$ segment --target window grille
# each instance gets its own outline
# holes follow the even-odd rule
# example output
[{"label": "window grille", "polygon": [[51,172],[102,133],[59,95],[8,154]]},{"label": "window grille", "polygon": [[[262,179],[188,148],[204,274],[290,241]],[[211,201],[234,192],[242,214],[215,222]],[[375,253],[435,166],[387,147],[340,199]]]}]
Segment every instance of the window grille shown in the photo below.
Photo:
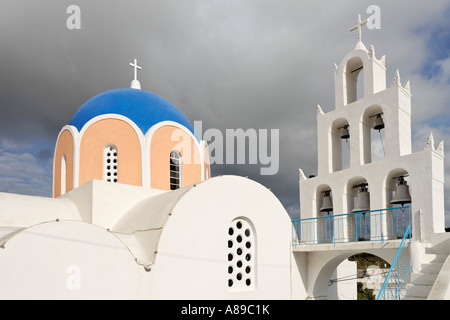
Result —
[{"label": "window grille", "polygon": [[110,182],[117,183],[118,181],[118,156],[117,147],[113,145],[107,145],[104,149],[104,155],[103,160],[104,158],[103,178],[105,181]]},{"label": "window grille", "polygon": [[181,187],[182,185],[182,158],[180,152],[176,151],[172,151],[170,154],[170,190],[175,190]]},{"label": "window grille", "polygon": [[255,289],[255,237],[254,230],[250,222],[242,218],[234,219],[228,230],[228,254],[227,258],[228,262],[228,286],[230,291],[243,291]]}]

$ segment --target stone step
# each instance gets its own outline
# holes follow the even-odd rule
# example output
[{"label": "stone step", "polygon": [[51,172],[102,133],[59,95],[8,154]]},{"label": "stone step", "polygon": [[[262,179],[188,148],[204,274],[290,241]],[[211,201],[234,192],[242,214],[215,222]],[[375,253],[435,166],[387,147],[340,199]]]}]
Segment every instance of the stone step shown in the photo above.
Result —
[{"label": "stone step", "polygon": [[423,246],[423,252],[426,254],[442,254],[447,256],[450,254],[449,250],[447,246],[437,245],[438,246],[433,246],[429,245],[431,246]]},{"label": "stone step", "polygon": [[402,298],[402,300],[426,300],[441,270],[444,263],[448,257],[448,253],[430,245],[423,245],[421,251],[421,268],[419,272],[413,273],[411,275],[410,282],[406,286],[406,290],[405,294]]},{"label": "stone step", "polygon": [[425,300],[427,299],[423,297],[419,297],[407,296],[407,295],[403,297],[402,296],[401,300]]},{"label": "stone step", "polygon": [[444,263],[446,259],[448,256],[447,254],[439,253],[429,253],[422,255],[421,259],[422,261],[422,263]]},{"label": "stone step", "polygon": [[426,264],[422,264],[421,267],[420,273],[429,274],[436,274],[436,275],[441,271],[443,264],[443,262],[433,262]]},{"label": "stone step", "polygon": [[432,286],[436,280],[437,276],[437,274],[418,272],[420,273],[412,273],[411,276],[411,282],[412,284],[425,285],[430,285]]},{"label": "stone step", "polygon": [[406,292],[405,297],[413,297],[426,299],[428,296],[431,290],[432,286],[428,285],[424,285],[414,284],[409,283],[406,287]]}]

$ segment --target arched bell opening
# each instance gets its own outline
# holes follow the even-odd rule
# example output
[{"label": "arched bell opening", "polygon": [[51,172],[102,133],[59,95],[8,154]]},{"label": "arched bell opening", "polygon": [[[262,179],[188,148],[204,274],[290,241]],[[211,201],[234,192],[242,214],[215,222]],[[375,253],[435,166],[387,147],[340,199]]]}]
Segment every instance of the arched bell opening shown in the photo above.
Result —
[{"label": "arched bell opening", "polygon": [[362,177],[357,177],[350,179],[347,185],[347,211],[349,214],[347,224],[348,222],[348,235],[349,241],[358,241],[369,240],[371,236],[370,192],[369,185],[366,179]]},{"label": "arched bell opening", "polygon": [[391,171],[388,175],[385,182],[386,215],[387,234],[391,235],[390,238],[399,238],[403,237],[405,231],[411,222],[411,212],[410,208],[413,198],[411,193],[409,173],[405,169],[399,168]]},{"label": "arched bell opening", "polygon": [[327,185],[321,185],[317,188],[316,192],[317,212],[316,216],[318,217],[323,216],[328,216],[333,214],[333,202],[332,197],[333,197],[331,188]]},{"label": "arched bell opening", "polygon": [[363,61],[358,57],[354,57],[347,61],[344,77],[345,88],[345,92],[344,105],[346,105],[356,101],[364,97],[364,74],[363,70],[364,68]]},{"label": "arched bell opening", "polygon": [[370,194],[369,187],[368,183],[366,179],[362,177],[354,177],[348,181],[347,186],[347,206],[346,211],[349,213],[361,212],[370,211],[370,197],[368,197]]},{"label": "arched bell opening", "polygon": [[385,116],[382,108],[378,105],[373,105],[365,110],[361,120],[363,141],[363,149],[362,147],[363,154],[361,158],[363,159],[361,164],[365,164],[385,159],[385,153],[386,155],[385,146],[386,137],[385,132],[385,124],[384,120]]},{"label": "arched bell opening", "polygon": [[348,121],[344,118],[340,118],[334,121],[330,129],[331,147],[331,164],[332,172],[334,172],[350,168],[350,127]]},{"label": "arched bell opening", "polygon": [[331,188],[327,185],[322,185],[317,188],[316,193],[316,217],[318,217],[317,222],[317,241],[320,243],[332,243],[334,234],[333,207],[333,197]]},{"label": "arched bell opening", "polygon": [[409,172],[404,169],[399,168],[391,171],[386,179],[386,207],[389,208],[408,206],[412,203],[412,198],[411,196]]}]

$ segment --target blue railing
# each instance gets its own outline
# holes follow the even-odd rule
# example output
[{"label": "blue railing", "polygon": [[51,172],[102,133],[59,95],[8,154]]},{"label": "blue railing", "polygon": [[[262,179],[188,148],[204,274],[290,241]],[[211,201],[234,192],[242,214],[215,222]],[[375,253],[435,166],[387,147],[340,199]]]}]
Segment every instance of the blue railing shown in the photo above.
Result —
[{"label": "blue railing", "polygon": [[407,250],[405,250],[405,245],[408,241],[411,242],[411,228],[409,225],[394,259],[393,263],[392,263],[387,276],[377,297],[377,300],[400,300],[403,293],[401,292],[405,289],[404,285],[407,280],[411,270],[411,263],[409,255]]},{"label": "blue railing", "polygon": [[292,222],[293,231],[292,240],[293,246],[344,242],[369,241],[382,241],[402,238],[411,222],[410,206],[391,208],[353,213],[336,215],[332,215],[313,218],[294,220]]}]

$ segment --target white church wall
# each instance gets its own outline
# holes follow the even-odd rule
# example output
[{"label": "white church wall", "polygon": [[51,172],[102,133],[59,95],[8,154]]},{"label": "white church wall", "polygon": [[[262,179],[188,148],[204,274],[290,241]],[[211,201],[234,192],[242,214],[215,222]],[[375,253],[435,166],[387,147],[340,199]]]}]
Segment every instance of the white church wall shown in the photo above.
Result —
[{"label": "white church wall", "polygon": [[193,185],[189,186],[147,198],[134,204],[123,216],[123,217],[114,224],[110,230],[114,234],[126,245],[135,257],[137,262],[148,269],[153,268],[160,238],[168,219],[171,215],[180,198],[181,198],[195,186]]},{"label": "white church wall", "polygon": [[445,177],[444,170],[444,155],[437,152],[433,151],[431,153],[432,182],[431,191],[432,189],[431,201],[434,214],[433,215],[433,222],[432,230],[437,233],[445,232],[445,209],[444,178]]},{"label": "white church wall", "polygon": [[79,215],[79,219],[84,222],[92,223],[93,215],[92,209],[93,205],[93,180],[86,183],[58,197],[57,199],[64,199],[73,203],[76,207],[78,211]]},{"label": "white church wall", "polygon": [[81,186],[61,196],[60,198],[70,199],[77,208],[83,221],[95,224],[104,227],[105,229],[110,228],[132,207],[137,203],[147,198],[164,193],[165,191],[118,183],[113,184],[100,180],[90,180]]},{"label": "white church wall", "polygon": [[306,285],[308,268],[307,259],[307,253],[303,252],[293,252],[291,265],[292,265],[291,273],[292,293],[292,300],[305,300],[307,296]]},{"label": "white church wall", "polygon": [[[289,216],[277,198],[265,187],[246,178],[231,176],[223,176],[210,179],[194,187],[180,199],[169,218],[161,236],[154,266],[151,271],[153,279],[153,299],[291,299],[291,279],[290,269],[293,262],[291,250],[291,224]],[[228,248],[229,228],[236,218],[242,218],[253,224],[255,236],[254,254],[251,258],[255,263],[252,282],[247,291],[244,286],[235,291],[233,287],[228,287],[228,280],[236,275],[235,269],[231,276],[228,272],[228,268],[233,262],[227,262],[228,253],[232,253],[235,259],[243,260],[243,270],[246,263],[243,253],[240,257],[235,248],[245,244],[234,243],[232,248]],[[245,282],[245,271],[240,271],[244,276]],[[292,286],[302,285],[296,283]]]},{"label": "white church wall", "polygon": [[137,203],[147,198],[155,196],[167,192],[160,190],[117,183],[118,187],[115,188],[114,185],[104,181],[97,180],[93,180],[93,184],[95,195],[93,206],[93,223],[104,227],[109,228],[117,222],[122,217],[124,213]]},{"label": "white church wall", "polygon": [[0,204],[1,208],[0,223],[0,227],[28,227],[40,223],[48,221],[53,221],[58,218],[60,219],[79,220],[79,214],[75,205],[69,199],[57,199],[24,195],[5,193],[0,193]]},{"label": "white church wall", "polygon": [[149,297],[149,275],[143,269],[135,263],[134,258],[129,251],[115,236],[103,229],[93,225],[81,222],[65,221],[40,224],[24,230],[10,239],[0,251],[0,299],[140,299]]}]

